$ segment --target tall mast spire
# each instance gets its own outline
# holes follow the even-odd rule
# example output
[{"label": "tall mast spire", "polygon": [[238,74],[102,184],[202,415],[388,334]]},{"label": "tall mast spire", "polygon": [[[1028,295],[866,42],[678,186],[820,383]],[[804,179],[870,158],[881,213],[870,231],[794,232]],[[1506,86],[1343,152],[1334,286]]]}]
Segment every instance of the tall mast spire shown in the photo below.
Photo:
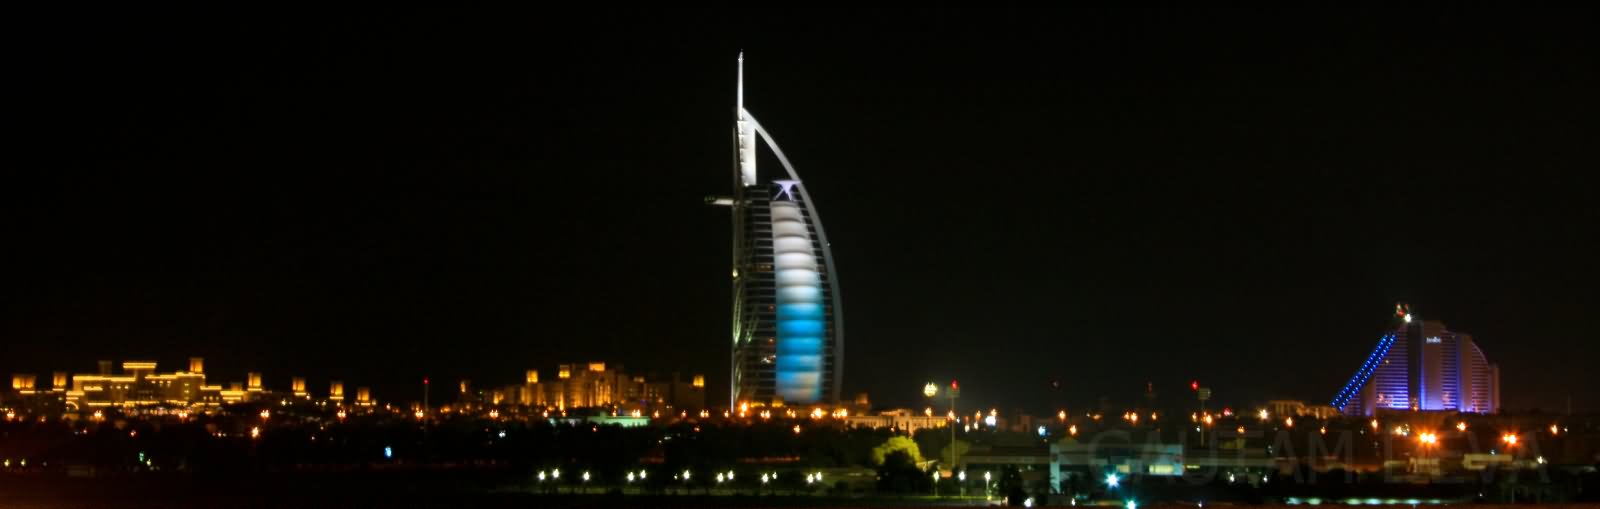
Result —
[{"label": "tall mast spire", "polygon": [[[738,59],[738,75],[736,89],[736,123],[737,161],[739,176],[739,187],[755,186],[757,182],[756,163],[756,133],[743,106],[743,55],[740,51]],[[742,191],[736,191],[738,197]]]}]

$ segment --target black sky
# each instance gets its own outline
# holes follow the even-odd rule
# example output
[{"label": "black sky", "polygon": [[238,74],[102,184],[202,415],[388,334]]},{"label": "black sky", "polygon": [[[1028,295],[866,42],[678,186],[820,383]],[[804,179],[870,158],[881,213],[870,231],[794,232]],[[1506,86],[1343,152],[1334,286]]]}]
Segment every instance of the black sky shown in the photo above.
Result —
[{"label": "black sky", "polygon": [[5,278],[0,287],[0,372],[89,371],[96,359],[154,358],[169,366],[198,354],[225,380],[259,369],[277,386],[293,374],[374,386],[383,400],[412,400],[420,376],[510,384],[524,368],[605,359],[639,371],[705,372],[725,395],[729,217],[700,198],[728,191],[734,54],[747,52],[747,104],[793,158],[827,221],[849,314],[847,392],[869,391],[878,403],[919,405],[921,382],[961,378],[970,405],[1037,408],[1134,399],[1149,380],[1171,399],[1194,377],[1235,406],[1275,396],[1326,401],[1387,327],[1395,300],[1471,334],[1502,369],[1507,407],[1600,409],[1590,371],[1600,357],[1597,230],[1597,18],[1594,11],[1344,11],[758,12],[694,11],[338,13],[138,8],[19,14],[6,20],[8,166],[0,200]]}]

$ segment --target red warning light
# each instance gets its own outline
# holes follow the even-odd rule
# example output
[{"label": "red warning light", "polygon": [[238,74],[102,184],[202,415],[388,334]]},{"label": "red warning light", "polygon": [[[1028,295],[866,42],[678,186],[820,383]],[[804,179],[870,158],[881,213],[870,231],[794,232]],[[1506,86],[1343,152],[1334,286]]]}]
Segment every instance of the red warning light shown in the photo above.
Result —
[{"label": "red warning light", "polygon": [[950,386],[953,390],[959,388],[956,380],[952,380]]},{"label": "red warning light", "polygon": [[1191,390],[1198,391],[1200,387],[1198,382],[1199,381],[1195,380],[1190,383]]}]

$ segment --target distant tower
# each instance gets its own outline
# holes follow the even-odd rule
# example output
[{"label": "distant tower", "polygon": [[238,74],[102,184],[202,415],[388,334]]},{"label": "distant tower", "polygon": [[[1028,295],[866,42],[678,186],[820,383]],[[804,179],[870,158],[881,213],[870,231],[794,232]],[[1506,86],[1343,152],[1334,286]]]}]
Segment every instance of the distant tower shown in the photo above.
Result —
[{"label": "distant tower", "polygon": [[[734,134],[733,194],[727,197],[707,197],[707,203],[732,207],[733,264],[731,270],[733,289],[730,405],[839,404],[844,362],[843,308],[831,249],[814,203],[797,173],[777,144],[743,105],[743,74],[741,53],[736,90]],[[757,176],[757,137],[764,142],[784,168],[784,178],[763,181]]]},{"label": "distant tower", "polygon": [[200,357],[191,357],[189,360],[189,373],[204,373],[204,360]]}]

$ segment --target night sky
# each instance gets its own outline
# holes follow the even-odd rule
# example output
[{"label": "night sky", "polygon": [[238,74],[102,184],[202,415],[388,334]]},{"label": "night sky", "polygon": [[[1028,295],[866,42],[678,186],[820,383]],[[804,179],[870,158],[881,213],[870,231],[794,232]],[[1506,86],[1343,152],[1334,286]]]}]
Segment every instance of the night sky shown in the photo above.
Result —
[{"label": "night sky", "polygon": [[1506,408],[1600,409],[1593,371],[1600,356],[1600,201],[1596,11],[1375,11],[745,12],[229,12],[140,7],[7,15],[6,174],[0,186],[0,372],[93,371],[95,359],[156,359],[164,371],[197,354],[224,383],[259,369],[274,388],[301,374],[321,393],[330,378],[373,387],[382,401],[417,400],[420,378],[512,384],[526,368],[603,359],[639,372],[708,374],[713,402],[725,402],[730,290],[728,209],[704,206],[703,196],[730,192],[735,54],[746,51],[747,106],[779,140],[810,188],[833,243],[847,311],[847,394],[868,391],[877,404],[920,406],[923,381],[961,379],[964,405],[1039,410],[1138,401],[1147,381],[1175,405],[1196,377],[1232,406],[1281,397],[1325,404],[1376,344],[1401,299],[1422,316],[1471,334],[1502,372]]}]

